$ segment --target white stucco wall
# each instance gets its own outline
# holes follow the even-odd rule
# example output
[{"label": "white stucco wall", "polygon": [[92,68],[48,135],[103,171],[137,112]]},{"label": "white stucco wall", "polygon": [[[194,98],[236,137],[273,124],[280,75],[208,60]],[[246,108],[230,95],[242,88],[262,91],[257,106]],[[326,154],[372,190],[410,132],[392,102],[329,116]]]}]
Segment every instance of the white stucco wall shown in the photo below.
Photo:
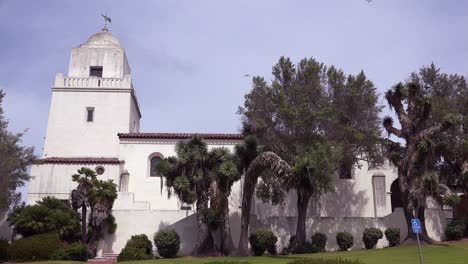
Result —
[{"label": "white stucco wall", "polygon": [[[121,139],[120,144],[120,151],[119,160],[125,160],[124,171],[129,173],[129,177],[128,192],[133,193],[135,201],[142,201],[149,202],[151,210],[179,210],[181,205],[176,197],[168,198],[167,191],[164,180],[159,177],[150,177],[150,160],[155,154],[163,158],[176,155],[175,150],[175,145],[180,140],[174,139]],[[241,141],[230,140],[206,140],[209,149],[216,147],[226,147],[232,151],[236,143]],[[233,188],[233,195],[231,199],[235,199],[240,202],[240,185],[238,182]],[[236,203],[231,206],[238,206]]]},{"label": "white stucco wall", "polygon": [[71,192],[76,187],[76,183],[72,181],[72,175],[77,173],[77,170],[83,167],[88,167],[94,170],[97,166],[101,166],[106,170],[103,174],[98,176],[98,179],[106,180],[111,179],[116,183],[118,183],[118,175],[120,175],[121,168],[121,164],[43,164],[41,165],[34,165],[31,169],[31,176],[33,177],[30,181],[28,194],[27,197],[27,204],[35,204],[35,202],[47,196],[52,196],[61,199],[68,200]]}]

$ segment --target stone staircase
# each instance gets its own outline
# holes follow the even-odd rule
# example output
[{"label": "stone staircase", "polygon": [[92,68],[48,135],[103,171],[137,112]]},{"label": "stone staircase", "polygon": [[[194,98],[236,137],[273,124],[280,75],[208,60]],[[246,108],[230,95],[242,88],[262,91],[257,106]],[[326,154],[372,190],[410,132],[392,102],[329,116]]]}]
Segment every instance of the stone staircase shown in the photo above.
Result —
[{"label": "stone staircase", "polygon": [[102,253],[102,255],[101,257],[97,257],[93,259],[88,260],[87,264],[113,264],[117,262],[117,260],[118,254],[114,253]]}]

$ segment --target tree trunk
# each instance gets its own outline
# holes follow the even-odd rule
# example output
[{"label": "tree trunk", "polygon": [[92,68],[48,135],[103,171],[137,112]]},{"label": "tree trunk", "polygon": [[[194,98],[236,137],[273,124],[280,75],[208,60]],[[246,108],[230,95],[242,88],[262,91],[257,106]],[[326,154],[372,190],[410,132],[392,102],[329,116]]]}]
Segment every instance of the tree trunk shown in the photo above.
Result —
[{"label": "tree trunk", "polygon": [[215,253],[215,249],[214,240],[207,224],[203,222],[203,220],[199,212],[203,209],[207,209],[208,205],[209,197],[207,189],[202,190],[202,188],[197,188],[198,195],[197,206],[197,212],[196,216],[197,218],[198,232],[197,239],[192,255],[198,256],[211,255]]},{"label": "tree trunk", "polygon": [[86,206],[82,206],[81,226],[81,230],[82,242],[83,244],[87,244],[87,210]]},{"label": "tree trunk", "polygon": [[265,169],[269,168],[275,176],[283,180],[285,187],[290,186],[294,179],[290,175],[290,166],[276,154],[272,152],[264,152],[256,157],[250,164],[245,174],[243,187],[243,191],[241,215],[241,230],[239,243],[235,255],[240,256],[247,256],[251,254],[248,247],[248,238],[250,215],[252,200],[257,180],[260,175]]},{"label": "tree trunk", "polygon": [[240,256],[246,256],[251,255],[248,246],[248,238],[250,215],[251,207],[253,194],[254,192],[257,178],[249,178],[246,176],[244,181],[243,188],[243,192],[241,214],[241,227],[240,238],[237,250],[235,255]]},{"label": "tree trunk", "polygon": [[304,253],[304,245],[306,241],[306,230],[305,223],[306,221],[308,204],[311,196],[306,190],[302,190],[298,189],[297,191],[297,209],[298,213],[297,224],[296,228],[295,239],[293,243],[293,247],[291,248],[291,252],[296,253]]},{"label": "tree trunk", "polygon": [[233,252],[234,252],[236,248],[235,248],[231,233],[230,226],[229,211],[227,207],[224,216],[224,224],[221,231],[222,233],[221,250],[224,255],[229,255]]},{"label": "tree trunk", "polygon": [[[425,217],[425,208],[422,206],[418,207],[418,209],[414,210],[409,209],[408,206],[409,202],[408,197],[408,192],[404,192],[406,193],[402,193],[402,200],[404,207],[404,213],[408,231],[408,234],[402,243],[407,244],[414,244],[417,239],[417,235],[412,230],[412,226],[411,219],[415,218],[420,219],[422,231],[420,235],[420,239],[422,243],[433,244],[434,242],[429,236],[427,232]],[[413,213],[416,212],[416,216],[415,213]]]}]

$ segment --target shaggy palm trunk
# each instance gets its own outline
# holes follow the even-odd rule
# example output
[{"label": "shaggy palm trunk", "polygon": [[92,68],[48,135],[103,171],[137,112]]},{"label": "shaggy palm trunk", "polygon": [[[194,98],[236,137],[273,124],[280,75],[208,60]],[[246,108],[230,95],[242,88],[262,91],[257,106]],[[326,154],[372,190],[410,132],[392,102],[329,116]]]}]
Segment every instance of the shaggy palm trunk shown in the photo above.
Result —
[{"label": "shaggy palm trunk", "polygon": [[408,234],[404,241],[405,244],[413,244],[417,239],[417,235],[412,230],[412,226],[411,219],[415,218],[420,219],[422,229],[422,233],[420,234],[420,238],[422,242],[424,242],[428,244],[432,244],[434,242],[429,236],[427,232],[425,217],[425,209],[423,206],[419,206],[417,209],[413,210],[408,207],[409,203],[408,194],[407,190],[403,193],[402,191],[402,200],[404,207],[404,213],[408,231]]},{"label": "shaggy palm trunk", "polygon": [[212,236],[208,226],[203,220],[203,219],[199,213],[202,210],[208,208],[209,195],[207,191],[197,190],[199,193],[196,207],[197,211],[197,216],[196,214],[197,219],[198,231],[197,239],[192,255],[200,256],[207,255],[212,255],[215,251],[214,240]]},{"label": "shaggy palm trunk", "polygon": [[87,243],[87,208],[84,204],[82,207],[81,218],[81,229],[82,243],[85,244]]},{"label": "shaggy palm trunk", "polygon": [[257,177],[246,177],[243,186],[243,192],[241,214],[241,227],[240,238],[237,250],[236,255],[241,256],[247,256],[251,254],[248,247],[248,238],[250,215],[251,205],[257,179]]},{"label": "shaggy palm trunk", "polygon": [[311,197],[311,194],[305,190],[297,189],[297,206],[298,214],[295,238],[291,252],[303,253],[304,245],[306,241],[306,227],[305,225],[306,221],[308,204]]},{"label": "shaggy palm trunk", "polygon": [[229,255],[236,250],[232,238],[230,227],[229,211],[228,204],[228,197],[223,197],[223,203],[225,204],[224,209],[223,224],[221,232],[222,232],[221,250],[224,255]]},{"label": "shaggy palm trunk", "polygon": [[237,250],[235,255],[242,256],[247,256],[251,254],[248,247],[248,238],[250,215],[252,200],[257,180],[261,173],[266,169],[270,169],[274,175],[282,180],[285,187],[292,186],[290,182],[294,182],[295,179],[291,178],[289,174],[290,172],[290,166],[276,154],[272,152],[264,152],[258,156],[252,161],[245,174],[243,189],[241,216],[241,229],[240,238]]}]

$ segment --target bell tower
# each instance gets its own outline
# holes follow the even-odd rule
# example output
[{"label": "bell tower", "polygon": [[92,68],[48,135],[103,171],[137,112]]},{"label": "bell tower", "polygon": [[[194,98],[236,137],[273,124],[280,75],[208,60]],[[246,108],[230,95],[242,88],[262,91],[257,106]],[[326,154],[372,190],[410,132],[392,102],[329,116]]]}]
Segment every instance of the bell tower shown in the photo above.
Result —
[{"label": "bell tower", "polygon": [[139,127],[141,115],[135,91],[132,84],[131,71],[124,51],[119,42],[105,27],[102,31],[93,35],[84,43],[72,49],[70,59],[68,75],[57,74],[52,89],[52,97],[44,146],[44,158],[57,157],[117,157],[119,148],[118,133],[124,133],[139,132]]}]

